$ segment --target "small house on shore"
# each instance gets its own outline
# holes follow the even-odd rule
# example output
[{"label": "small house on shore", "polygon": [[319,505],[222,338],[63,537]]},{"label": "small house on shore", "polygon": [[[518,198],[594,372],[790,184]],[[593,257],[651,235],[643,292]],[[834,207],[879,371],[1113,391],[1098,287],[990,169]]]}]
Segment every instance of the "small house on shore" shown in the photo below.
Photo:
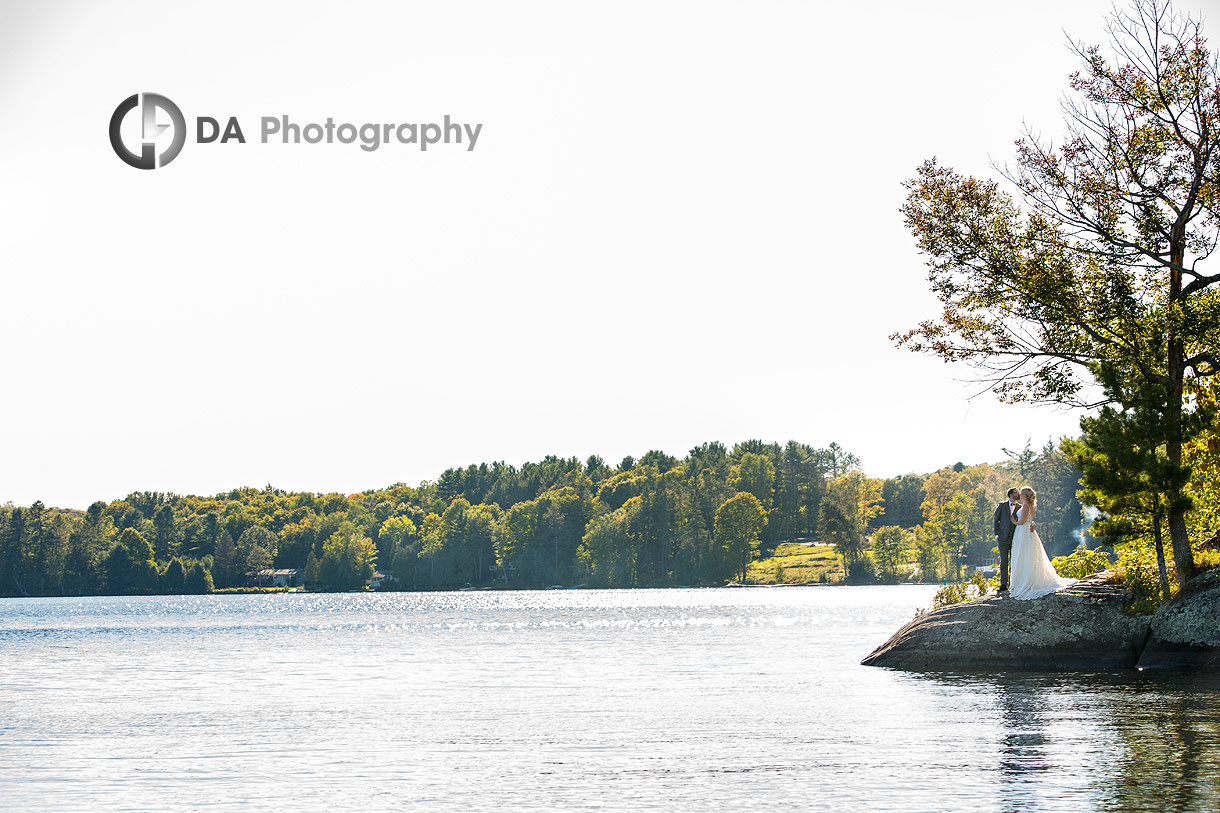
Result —
[{"label": "small house on shore", "polygon": [[301,569],[266,569],[259,571],[255,574],[256,582],[259,586],[284,588],[302,586],[305,572]]},{"label": "small house on shore", "polygon": [[973,568],[973,573],[980,573],[987,577],[994,576],[999,573],[999,562],[998,558],[990,558],[983,560],[982,564]]}]

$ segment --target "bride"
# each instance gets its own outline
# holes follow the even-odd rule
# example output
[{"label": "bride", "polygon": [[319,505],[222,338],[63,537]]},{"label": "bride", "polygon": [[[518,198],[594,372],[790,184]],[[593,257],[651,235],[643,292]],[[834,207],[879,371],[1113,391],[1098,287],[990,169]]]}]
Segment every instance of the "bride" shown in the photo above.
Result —
[{"label": "bride", "polygon": [[1033,599],[1056,591],[1073,584],[1074,580],[1062,578],[1057,573],[1048,558],[1038,534],[1032,529],[1036,506],[1036,494],[1032,488],[1026,486],[1021,489],[1021,502],[1019,510],[1019,517],[1013,538],[1011,558],[1010,596],[1015,599]]}]

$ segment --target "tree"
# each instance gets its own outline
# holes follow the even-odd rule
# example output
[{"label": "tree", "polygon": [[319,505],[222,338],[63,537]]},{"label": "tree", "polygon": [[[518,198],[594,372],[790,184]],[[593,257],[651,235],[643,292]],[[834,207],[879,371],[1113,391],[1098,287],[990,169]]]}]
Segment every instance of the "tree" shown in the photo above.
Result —
[{"label": "tree", "polygon": [[884,526],[877,531],[873,538],[873,556],[882,572],[892,577],[897,577],[899,567],[906,562],[910,547],[910,533],[899,526]]},{"label": "tree", "polygon": [[352,589],[362,587],[373,575],[377,557],[377,548],[370,538],[357,531],[349,532],[337,531],[324,543],[324,553],[319,565],[319,582],[334,589]]},{"label": "tree", "polygon": [[[1168,600],[1170,589],[1163,543],[1163,526],[1166,516],[1173,512],[1175,498],[1189,504],[1185,490],[1190,478],[1190,469],[1173,463],[1167,456],[1163,417],[1164,395],[1156,386],[1128,387],[1116,370],[1106,368],[1103,372],[1106,390],[1118,408],[1106,405],[1097,416],[1081,419],[1082,437],[1078,440],[1065,439],[1062,443],[1063,450],[1081,470],[1085,497],[1108,515],[1097,524],[1097,530],[1112,536],[1139,536],[1149,525],[1157,558],[1158,573],[1163,599]],[[1197,436],[1211,421],[1211,408],[1197,409],[1183,428],[1183,436]]]},{"label": "tree", "polygon": [[1031,439],[1027,438],[1024,448],[1018,452],[1002,447],[1002,451],[1007,455],[1013,471],[1023,483],[1029,481],[1038,455],[1032,448]]},{"label": "tree", "polygon": [[[1207,529],[1220,529],[1220,427],[1213,423],[1183,449],[1183,465],[1189,468],[1191,477],[1187,493],[1192,503],[1192,527]],[[1220,414],[1220,382],[1215,377],[1196,382],[1193,392],[1196,404],[1201,411]]]},{"label": "tree", "polygon": [[160,578],[161,592],[170,595],[178,595],[185,592],[186,574],[182,561],[175,556],[169,563]]},{"label": "tree", "polygon": [[879,479],[866,477],[862,472],[853,471],[843,475],[844,482],[852,489],[855,506],[855,513],[857,528],[862,535],[873,525],[883,511],[882,494],[883,481]]},{"label": "tree", "polygon": [[238,550],[227,530],[222,529],[215,543],[214,566],[215,577],[223,588],[232,586],[234,579],[238,572]]},{"label": "tree", "polygon": [[578,552],[578,560],[586,567],[597,584],[607,587],[634,587],[637,583],[636,565],[638,538],[635,532],[641,511],[642,498],[634,497],[618,509],[594,518],[588,525]]},{"label": "tree", "polygon": [[176,535],[174,509],[168,504],[163,504],[158,507],[153,515],[154,535],[154,553],[157,559],[163,561],[170,559],[176,551]]},{"label": "tree", "polygon": [[275,558],[279,567],[301,567],[313,550],[317,540],[319,517],[311,511],[305,509],[301,520],[284,525],[279,532],[279,536]]},{"label": "tree", "polygon": [[466,543],[468,547],[467,561],[473,566],[471,582],[475,584],[482,583],[494,559],[494,541],[496,537],[501,513],[499,507],[494,504],[479,503],[470,507],[466,515]]},{"label": "tree", "polygon": [[933,581],[948,573],[947,569],[944,540],[938,523],[934,520],[928,520],[916,528],[916,555],[920,569],[921,579],[927,581]]},{"label": "tree", "polygon": [[384,522],[378,532],[378,543],[379,555],[391,560],[399,547],[415,539],[417,535],[417,530],[414,522],[408,516],[392,516]]},{"label": "tree", "polygon": [[772,491],[775,480],[775,468],[770,459],[760,454],[747,452],[743,454],[734,469],[733,485],[738,492],[747,492],[753,494],[763,507],[765,511],[769,511],[772,504],[773,495]]},{"label": "tree", "polygon": [[273,557],[271,553],[261,545],[255,544],[248,552],[246,558],[246,567],[249,572],[255,575],[257,585],[262,588],[262,572],[270,568],[273,562]]},{"label": "tree", "polygon": [[940,515],[938,524],[940,529],[947,565],[953,568],[956,578],[961,578],[961,568],[968,554],[968,548],[971,541],[971,518],[980,518],[984,514],[966,492],[958,492],[945,506]]},{"label": "tree", "polygon": [[391,571],[395,583],[400,587],[410,586],[414,587],[416,583],[416,571],[420,550],[420,543],[416,540],[411,542],[404,542],[395,549],[391,561]]},{"label": "tree", "polygon": [[768,522],[769,537],[775,540],[810,533],[816,522],[816,508],[820,500],[824,485],[823,473],[819,464],[819,455],[807,445],[790,440],[784,447],[776,472],[774,492],[775,496],[775,506]]},{"label": "tree", "polygon": [[409,584],[414,585],[415,567],[420,548],[415,524],[408,516],[392,516],[384,522],[378,532],[378,561],[388,561],[393,579],[399,587]]},{"label": "tree", "polygon": [[585,472],[590,478],[592,482],[596,483],[612,474],[612,469],[608,466],[603,458],[597,455],[590,455],[586,461],[585,466]]},{"label": "tree", "polygon": [[[242,531],[235,545],[231,578],[237,578],[243,581],[253,575],[257,585],[261,586],[261,581],[257,575],[260,571],[270,568],[274,561],[279,540],[278,536],[267,528],[257,524],[250,524]],[[220,554],[218,549],[218,559]]]},{"label": "tree", "polygon": [[849,572],[850,563],[864,554],[864,540],[859,530],[854,513],[854,498],[851,492],[844,489],[840,480],[835,480],[822,499],[820,525],[823,540],[831,544],[842,560],[845,575]]},{"label": "tree", "polygon": [[70,534],[68,551],[65,563],[64,591],[69,594],[82,595],[93,591],[93,562],[91,552],[91,540],[85,529],[86,521],[82,521],[81,525]]},{"label": "tree", "polygon": [[865,555],[865,532],[870,522],[879,514],[881,506],[881,481],[865,477],[859,470],[850,470],[836,478],[828,484],[821,506],[821,526],[823,538],[834,546],[842,559],[845,574],[849,570],[851,563]]},{"label": "tree", "polygon": [[21,594],[28,594],[23,584],[26,534],[24,509],[18,507],[11,510],[9,514],[3,549],[0,553],[0,575],[4,580],[0,586],[0,590],[7,592],[14,590]]},{"label": "tree", "polygon": [[124,530],[119,539],[108,555],[105,565],[107,588],[112,594],[140,594],[154,592],[158,585],[158,572],[155,564],[152,546],[139,531],[129,528]]},{"label": "tree", "polygon": [[441,578],[444,578],[447,563],[442,558],[446,554],[444,522],[441,515],[436,513],[429,513],[423,522],[420,537],[421,544],[419,558],[427,563],[427,585],[435,588],[438,584],[437,569],[439,561],[441,568]]},{"label": "tree", "polygon": [[[1160,388],[1168,462],[1181,466],[1191,382],[1220,372],[1214,349],[1220,334],[1220,299],[1212,291],[1220,276],[1200,269],[1220,241],[1220,176],[1216,171],[1220,126],[1220,68],[1204,41],[1201,23],[1173,12],[1167,0],[1134,0],[1128,12],[1115,11],[1108,26],[1115,54],[1107,59],[1098,47],[1074,46],[1085,67],[1070,78],[1075,97],[1064,102],[1068,133],[1059,148],[1028,132],[1018,143],[1016,173],[1005,173],[1020,197],[1019,203],[992,183],[961,175],[929,159],[910,182],[903,216],[928,259],[929,281],[942,303],[941,317],[892,338],[913,350],[975,365],[1001,399],[1099,406],[1108,399],[1095,393],[1099,364],[1113,366],[1139,386]],[[1177,492],[1169,495],[1168,522],[1178,577],[1185,580],[1195,569],[1183,504]]]},{"label": "tree", "polygon": [[924,489],[924,478],[914,474],[908,474],[896,478],[888,479],[883,482],[881,493],[884,519],[886,523],[906,528],[912,528],[922,523],[924,519],[921,506],[926,496]]},{"label": "tree", "polygon": [[320,563],[315,553],[311,550],[308,555],[304,571],[304,580],[306,584],[313,585],[317,585],[320,581]]},{"label": "tree", "polygon": [[1082,509],[1076,494],[1081,487],[1081,472],[1077,465],[1064,454],[1055,442],[1048,439],[1035,459],[1030,476],[1030,482],[1037,484],[1038,504],[1038,533],[1050,556],[1066,555],[1081,542]]},{"label": "tree", "polygon": [[46,551],[46,531],[44,523],[45,505],[39,500],[33,503],[28,510],[26,523],[29,540],[32,550],[32,556],[27,557],[26,565],[27,577],[31,584],[33,589],[40,593],[44,591]]},{"label": "tree", "polygon": [[744,580],[747,566],[759,548],[759,537],[765,526],[766,514],[762,504],[755,495],[748,492],[740,492],[724,502],[716,512],[715,521],[715,535],[723,561],[730,569],[738,563],[740,567],[740,578]]},{"label": "tree", "polygon": [[211,573],[199,562],[195,562],[187,574],[184,586],[184,593],[195,595],[212,593],[214,589]]}]

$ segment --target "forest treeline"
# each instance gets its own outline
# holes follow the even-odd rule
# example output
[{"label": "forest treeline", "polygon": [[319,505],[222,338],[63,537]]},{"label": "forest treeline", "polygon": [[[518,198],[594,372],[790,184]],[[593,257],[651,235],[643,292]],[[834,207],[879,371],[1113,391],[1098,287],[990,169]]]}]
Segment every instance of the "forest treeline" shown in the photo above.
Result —
[{"label": "forest treeline", "polygon": [[33,506],[0,508],[0,594],[13,595],[197,593],[252,584],[257,572],[272,568],[303,569],[307,583],[322,589],[359,589],[379,570],[392,576],[383,586],[393,589],[437,589],[473,586],[539,587],[557,584],[614,587],[723,584],[743,575],[750,559],[781,541],[802,538],[832,544],[855,580],[908,577],[915,566],[924,580],[959,576],[965,566],[991,556],[991,510],[1011,483],[1035,482],[1039,490],[1039,530],[1053,555],[1076,546],[1082,511],[1075,497],[1080,473],[1051,443],[1039,451],[1026,448],[998,465],[953,465],[929,474],[880,479],[865,476],[856,457],[836,444],[820,449],[793,440],[784,445],[753,440],[727,447],[717,442],[702,444],[681,459],[656,451],[609,466],[602,458],[550,458],[516,467],[501,462],[448,469],[435,481],[343,494],[291,493],[273,488],[243,488],[206,498],[145,491],[78,510]]}]

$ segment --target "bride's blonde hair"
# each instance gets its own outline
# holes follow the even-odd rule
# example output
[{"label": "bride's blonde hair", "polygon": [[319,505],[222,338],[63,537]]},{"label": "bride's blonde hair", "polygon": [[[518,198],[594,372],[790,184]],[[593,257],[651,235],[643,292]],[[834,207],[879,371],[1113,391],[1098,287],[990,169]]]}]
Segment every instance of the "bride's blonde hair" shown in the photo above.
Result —
[{"label": "bride's blonde hair", "polygon": [[1022,497],[1032,505],[1036,506],[1036,492],[1029,486],[1023,486],[1021,490]]}]

